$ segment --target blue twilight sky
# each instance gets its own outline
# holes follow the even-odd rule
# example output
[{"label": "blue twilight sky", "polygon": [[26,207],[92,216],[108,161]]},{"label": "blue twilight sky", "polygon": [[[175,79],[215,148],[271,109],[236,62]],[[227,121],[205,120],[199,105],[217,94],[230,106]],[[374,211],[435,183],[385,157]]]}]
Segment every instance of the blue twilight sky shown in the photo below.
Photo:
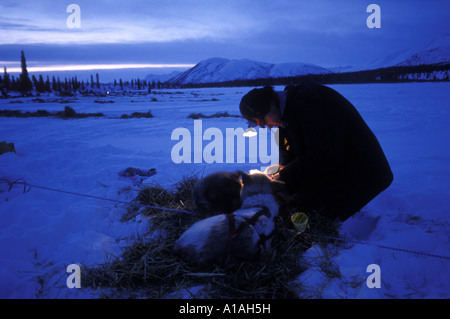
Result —
[{"label": "blue twilight sky", "polygon": [[[127,1],[109,0],[57,0],[0,0],[0,66],[15,67],[20,59],[20,51],[24,50],[29,66],[84,64],[194,64],[210,57],[222,57],[232,59],[245,58],[273,63],[288,62],[300,62],[311,63],[327,67],[361,65],[396,51],[422,45],[450,29],[450,0],[423,1],[419,0],[345,0],[340,1],[330,0],[193,0],[131,0]],[[366,9],[373,2],[381,7],[381,29],[369,29],[366,24],[367,14]],[[81,28],[68,28],[66,21],[71,13],[65,11],[72,2],[80,7]]]}]

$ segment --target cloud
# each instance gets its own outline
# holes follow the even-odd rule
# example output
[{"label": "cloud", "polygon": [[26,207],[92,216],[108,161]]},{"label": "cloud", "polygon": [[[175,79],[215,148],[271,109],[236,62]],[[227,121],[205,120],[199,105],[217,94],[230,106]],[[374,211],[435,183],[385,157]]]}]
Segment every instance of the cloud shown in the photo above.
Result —
[{"label": "cloud", "polygon": [[250,17],[240,12],[239,7],[226,6],[223,1],[135,1],[127,3],[112,1],[78,1],[81,11],[81,29],[69,29],[65,23],[71,13],[67,13],[64,7],[60,5],[49,10],[49,1],[39,1],[40,6],[26,0],[15,6],[4,7],[0,14],[0,30],[9,34],[4,37],[0,38],[0,44],[29,44],[38,43],[53,44],[126,43],[166,42],[196,40],[208,38],[217,40],[233,38],[241,35],[256,24]]},{"label": "cloud", "polygon": [[[414,44],[435,37],[450,27],[447,16],[450,6],[449,0],[435,0],[431,3],[415,0],[376,0],[381,8],[382,29],[370,30],[366,25],[368,2],[357,0],[336,1],[332,0],[301,1],[281,0],[137,0],[130,1],[108,0],[75,0],[71,1],[31,0],[2,0],[0,4],[0,59],[7,60],[12,56],[15,60],[18,52],[24,48],[30,57],[44,61],[88,63],[156,63],[183,62],[192,63],[214,56],[221,56],[229,58],[247,58],[275,63],[299,61],[329,66],[341,63],[347,65],[358,63],[410,47]],[[65,10],[70,3],[77,3],[81,9],[81,29],[69,29],[65,23],[69,15]]]}]

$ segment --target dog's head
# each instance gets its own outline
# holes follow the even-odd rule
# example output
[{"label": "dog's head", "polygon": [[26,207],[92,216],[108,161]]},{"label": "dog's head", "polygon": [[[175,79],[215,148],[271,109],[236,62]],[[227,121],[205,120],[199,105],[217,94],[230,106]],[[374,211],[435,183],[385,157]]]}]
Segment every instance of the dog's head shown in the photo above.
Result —
[{"label": "dog's head", "polygon": [[[241,173],[243,186],[241,195],[242,199],[255,195],[260,194],[273,194],[278,201],[283,198],[285,198],[284,194],[287,194],[285,184],[284,182],[278,181],[273,180],[263,173],[253,173],[251,174]],[[285,202],[283,199],[283,203]]]},{"label": "dog's head", "polygon": [[254,195],[261,194],[268,194],[272,193],[271,185],[271,180],[265,174],[261,173],[251,173],[253,174],[242,173],[242,180],[243,186],[241,196],[243,199]]}]

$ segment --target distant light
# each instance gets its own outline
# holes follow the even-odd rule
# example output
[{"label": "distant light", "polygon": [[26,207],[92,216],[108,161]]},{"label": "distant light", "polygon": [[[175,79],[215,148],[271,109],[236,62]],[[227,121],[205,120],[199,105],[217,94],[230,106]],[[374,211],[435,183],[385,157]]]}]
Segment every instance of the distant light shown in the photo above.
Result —
[{"label": "distant light", "polygon": [[111,92],[107,91],[106,94],[109,94]]},{"label": "distant light", "polygon": [[253,127],[249,127],[243,134],[243,136],[248,137],[252,137],[257,135],[257,131]]}]

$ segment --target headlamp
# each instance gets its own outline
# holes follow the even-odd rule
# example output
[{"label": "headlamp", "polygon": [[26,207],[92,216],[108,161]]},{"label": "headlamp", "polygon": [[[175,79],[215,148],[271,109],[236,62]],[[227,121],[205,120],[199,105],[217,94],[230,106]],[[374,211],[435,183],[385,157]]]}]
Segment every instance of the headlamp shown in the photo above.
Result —
[{"label": "headlamp", "polygon": [[255,128],[256,126],[256,122],[251,120],[248,120],[247,123],[248,123],[248,127],[243,134],[243,136],[248,137],[252,137],[257,135],[257,132]]}]

